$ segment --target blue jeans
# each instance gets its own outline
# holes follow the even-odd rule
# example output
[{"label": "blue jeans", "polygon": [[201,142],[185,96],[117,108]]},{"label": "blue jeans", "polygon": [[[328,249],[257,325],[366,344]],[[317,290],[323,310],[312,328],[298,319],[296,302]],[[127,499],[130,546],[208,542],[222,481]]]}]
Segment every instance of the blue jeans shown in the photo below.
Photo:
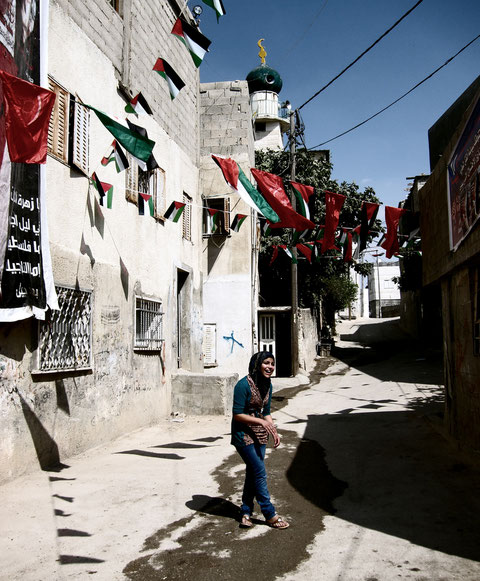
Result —
[{"label": "blue jeans", "polygon": [[251,515],[253,511],[254,501],[255,497],[266,520],[273,518],[276,513],[275,508],[271,502],[267,486],[267,475],[264,462],[266,446],[255,443],[241,447],[237,447],[238,452],[242,458],[246,465],[246,471],[245,482],[242,497],[241,514]]}]

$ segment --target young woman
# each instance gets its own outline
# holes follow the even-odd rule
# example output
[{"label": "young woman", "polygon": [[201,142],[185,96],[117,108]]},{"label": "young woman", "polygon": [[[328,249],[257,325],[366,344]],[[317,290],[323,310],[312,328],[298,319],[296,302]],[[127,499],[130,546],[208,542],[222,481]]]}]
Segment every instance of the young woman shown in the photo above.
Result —
[{"label": "young woman", "polygon": [[270,379],[275,367],[273,354],[265,351],[254,354],[250,360],[248,374],[237,383],[234,389],[232,427],[232,437],[231,442],[236,448],[246,465],[246,472],[242,498],[241,515],[241,526],[247,528],[252,526],[251,518],[255,497],[268,525],[274,528],[283,529],[289,526],[288,522],[276,514],[275,508],[271,502],[267,486],[267,475],[264,462],[267,441],[271,434],[274,447],[279,447],[280,439],[272,419],[270,409],[272,393],[272,385]]}]

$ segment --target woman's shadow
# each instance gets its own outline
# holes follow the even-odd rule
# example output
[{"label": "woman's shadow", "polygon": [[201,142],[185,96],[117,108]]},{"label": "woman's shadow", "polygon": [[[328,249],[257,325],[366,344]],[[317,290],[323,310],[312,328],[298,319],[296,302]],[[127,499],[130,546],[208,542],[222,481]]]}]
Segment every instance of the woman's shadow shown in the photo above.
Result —
[{"label": "woman's shadow", "polygon": [[[205,514],[227,518],[240,522],[240,511],[239,507],[230,501],[220,497],[212,497],[205,495],[193,495],[191,500],[186,502],[186,506],[192,510]],[[252,518],[252,522],[259,524],[265,523],[263,521]]]}]

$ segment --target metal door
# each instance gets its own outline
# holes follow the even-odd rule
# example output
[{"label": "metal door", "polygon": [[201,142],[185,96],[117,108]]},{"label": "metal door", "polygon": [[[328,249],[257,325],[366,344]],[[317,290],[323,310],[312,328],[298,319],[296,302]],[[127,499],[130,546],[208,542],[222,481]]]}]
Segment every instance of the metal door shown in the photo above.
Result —
[{"label": "metal door", "polygon": [[275,332],[276,328],[275,321],[275,314],[260,314],[259,319],[259,341],[260,351],[268,351],[272,353],[276,358],[276,349]]}]

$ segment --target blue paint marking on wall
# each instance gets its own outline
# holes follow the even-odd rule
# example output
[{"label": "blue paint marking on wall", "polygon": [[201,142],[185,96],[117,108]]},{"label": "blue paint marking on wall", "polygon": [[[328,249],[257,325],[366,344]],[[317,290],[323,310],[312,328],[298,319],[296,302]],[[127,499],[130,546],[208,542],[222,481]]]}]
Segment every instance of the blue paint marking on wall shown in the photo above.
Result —
[{"label": "blue paint marking on wall", "polygon": [[230,353],[233,353],[233,350],[235,343],[239,345],[242,348],[244,348],[243,344],[242,344],[234,338],[234,331],[232,331],[230,336],[223,336],[224,339],[232,342],[231,344],[231,348]]}]

